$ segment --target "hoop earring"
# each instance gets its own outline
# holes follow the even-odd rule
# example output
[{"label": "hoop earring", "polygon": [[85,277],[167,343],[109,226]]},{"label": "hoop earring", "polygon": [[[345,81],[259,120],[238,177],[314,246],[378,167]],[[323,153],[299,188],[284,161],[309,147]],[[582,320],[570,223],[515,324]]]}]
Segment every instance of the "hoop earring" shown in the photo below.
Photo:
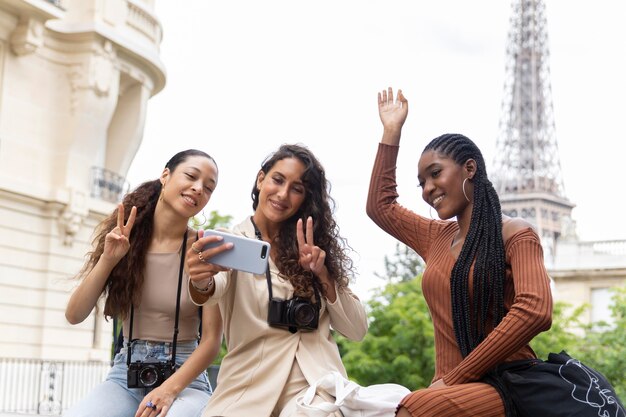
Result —
[{"label": "hoop earring", "polygon": [[436,220],[435,219],[432,214],[432,206],[429,205],[429,215],[432,220]]},{"label": "hoop earring", "polygon": [[468,197],[465,190],[465,184],[469,177],[466,177],[463,182],[462,185],[462,190],[465,197],[468,202],[472,202],[471,201]]},{"label": "hoop earring", "polygon": [[205,215],[203,210],[202,212],[201,210],[200,214],[202,215],[203,219],[202,223],[199,223],[198,226],[203,226],[207,223],[208,219]]}]

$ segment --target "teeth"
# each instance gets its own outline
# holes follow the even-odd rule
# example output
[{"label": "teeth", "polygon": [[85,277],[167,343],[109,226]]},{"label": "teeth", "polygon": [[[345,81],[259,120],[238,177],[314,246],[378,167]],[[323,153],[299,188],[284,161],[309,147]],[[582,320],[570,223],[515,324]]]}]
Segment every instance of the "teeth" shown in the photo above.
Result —
[{"label": "teeth", "polygon": [[187,196],[183,196],[184,199],[190,203],[194,205],[198,204],[196,202],[196,201],[191,198]]},{"label": "teeth", "polygon": [[442,200],[444,198],[443,194],[442,196],[440,196],[433,200],[432,205],[435,206],[439,204]]}]

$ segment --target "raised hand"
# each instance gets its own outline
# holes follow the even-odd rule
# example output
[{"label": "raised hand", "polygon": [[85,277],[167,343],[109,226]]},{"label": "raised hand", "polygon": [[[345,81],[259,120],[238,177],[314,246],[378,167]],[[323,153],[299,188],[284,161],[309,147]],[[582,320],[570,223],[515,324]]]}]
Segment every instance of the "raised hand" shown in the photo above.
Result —
[{"label": "raised hand", "polygon": [[389,87],[388,89],[378,93],[378,101],[379,115],[382,123],[385,129],[400,131],[407,117],[408,111],[408,101],[403,95],[402,90],[398,90],[397,96],[394,102],[393,88]]},{"label": "raised hand", "polygon": [[136,217],[137,209],[134,205],[132,208],[126,224],[124,221],[125,214],[123,205],[121,202],[118,206],[117,226],[108,233],[105,237],[104,249],[102,256],[106,259],[110,259],[116,263],[124,257],[128,251],[130,247],[129,237]]}]

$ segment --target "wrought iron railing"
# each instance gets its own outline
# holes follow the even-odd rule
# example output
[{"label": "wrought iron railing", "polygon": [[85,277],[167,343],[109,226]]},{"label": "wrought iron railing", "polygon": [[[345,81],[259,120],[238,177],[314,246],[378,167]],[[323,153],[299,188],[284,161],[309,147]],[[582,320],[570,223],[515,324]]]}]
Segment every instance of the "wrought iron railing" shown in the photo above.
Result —
[{"label": "wrought iron railing", "polygon": [[61,415],[63,411],[74,404],[89,392],[92,388],[105,379],[110,367],[110,362],[92,361],[88,362],[68,361],[55,361],[28,359],[0,358],[0,413],[22,413],[34,415]]},{"label": "wrought iron railing", "polygon": [[[110,362],[96,361],[56,361],[16,358],[0,358],[0,413],[16,413],[28,415],[60,415],[86,395],[92,389],[106,378],[111,366]],[[219,365],[211,365],[208,370],[209,379],[213,388],[215,388]]]},{"label": "wrought iron railing", "polygon": [[57,7],[62,8],[62,6],[63,0],[46,0],[47,2],[52,4]]},{"label": "wrought iron railing", "polygon": [[91,197],[101,199],[109,202],[116,203],[120,202],[125,193],[127,193],[129,188],[129,184],[124,177],[112,171],[99,167],[94,166],[91,170]]}]

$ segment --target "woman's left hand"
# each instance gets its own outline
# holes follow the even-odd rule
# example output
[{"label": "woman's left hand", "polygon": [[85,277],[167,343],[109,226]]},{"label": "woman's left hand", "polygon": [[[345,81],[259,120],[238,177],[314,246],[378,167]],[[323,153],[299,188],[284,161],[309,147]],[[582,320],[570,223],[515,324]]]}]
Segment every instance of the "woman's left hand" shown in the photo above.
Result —
[{"label": "woman's left hand", "polygon": [[176,398],[177,394],[169,390],[163,385],[154,389],[145,396],[141,402],[135,415],[135,417],[157,417],[155,416],[165,417],[169,409]]},{"label": "woman's left hand", "polygon": [[310,271],[324,281],[328,279],[328,271],[325,265],[325,259],[326,253],[314,243],[313,221],[312,217],[309,216],[306,223],[306,227],[303,231],[303,224],[302,219],[299,219],[297,223],[297,239],[299,251],[299,263],[304,269]]}]

